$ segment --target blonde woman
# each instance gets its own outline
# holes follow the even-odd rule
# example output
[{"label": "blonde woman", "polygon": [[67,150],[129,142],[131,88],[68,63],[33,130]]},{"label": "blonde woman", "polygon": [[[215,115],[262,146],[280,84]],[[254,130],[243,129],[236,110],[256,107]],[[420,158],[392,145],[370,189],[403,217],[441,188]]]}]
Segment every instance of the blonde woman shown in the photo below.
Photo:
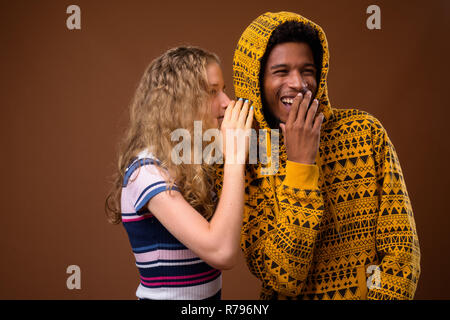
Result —
[{"label": "blonde woman", "polygon": [[194,134],[194,121],[202,121],[202,129],[217,128],[221,122],[221,133],[251,128],[254,108],[249,108],[248,102],[230,100],[224,92],[224,83],[219,61],[216,55],[194,47],[179,47],[168,51],[153,61],[146,70],[137,89],[130,108],[130,123],[122,143],[114,189],[106,203],[109,221],[116,224],[122,222],[127,232],[140,274],[140,283],[136,293],[138,299],[221,299],[221,270],[231,268],[239,251],[240,229],[242,221],[244,186],[244,164],[231,163],[228,159],[236,159],[237,147],[229,151],[224,148],[224,172],[223,190],[217,205],[213,195],[214,168],[206,164],[175,164],[171,157],[175,142],[171,141],[171,134],[174,130],[182,128]]}]

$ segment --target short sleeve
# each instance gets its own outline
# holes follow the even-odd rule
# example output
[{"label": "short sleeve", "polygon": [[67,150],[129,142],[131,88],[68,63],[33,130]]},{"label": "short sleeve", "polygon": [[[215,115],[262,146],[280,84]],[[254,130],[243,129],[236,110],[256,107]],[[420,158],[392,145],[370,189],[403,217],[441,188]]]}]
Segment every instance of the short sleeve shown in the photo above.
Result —
[{"label": "short sleeve", "polygon": [[137,212],[144,208],[149,201],[155,196],[160,193],[167,190],[178,190],[175,185],[171,187],[170,186],[162,175],[156,161],[151,161],[151,159],[141,159],[128,168],[125,174],[122,192],[122,212],[126,213]]}]

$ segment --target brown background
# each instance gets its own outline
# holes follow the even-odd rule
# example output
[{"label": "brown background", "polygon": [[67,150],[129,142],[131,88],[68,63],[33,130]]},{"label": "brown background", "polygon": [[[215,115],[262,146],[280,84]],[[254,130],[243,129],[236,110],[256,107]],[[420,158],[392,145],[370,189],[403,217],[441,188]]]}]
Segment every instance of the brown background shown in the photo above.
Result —
[{"label": "brown background", "polygon": [[[108,225],[103,212],[104,199],[109,187],[108,180],[113,171],[117,141],[127,121],[127,105],[147,64],[168,48],[183,44],[197,45],[215,52],[222,58],[226,83],[232,96],[231,66],[233,51],[242,31],[257,16],[267,11],[291,11],[303,14],[322,26],[328,37],[331,55],[329,90],[332,105],[339,108],[355,107],[370,112],[382,121],[399,155],[413,206],[422,250],[422,271],[416,299],[449,299],[450,271],[449,245],[450,241],[448,116],[448,42],[450,1],[285,1],[159,1],[22,1],[1,1],[0,9],[1,61],[1,115],[0,136],[2,149],[1,232],[0,299],[134,299],[139,277],[123,227]],[[259,285],[242,260],[235,269],[224,273],[223,298],[228,299],[258,299]],[[81,32],[66,29],[66,7],[75,3],[81,7]],[[366,8],[372,4],[380,5],[382,29],[371,31],[366,28]],[[73,264],[81,267],[81,290],[68,290],[66,268]]]}]

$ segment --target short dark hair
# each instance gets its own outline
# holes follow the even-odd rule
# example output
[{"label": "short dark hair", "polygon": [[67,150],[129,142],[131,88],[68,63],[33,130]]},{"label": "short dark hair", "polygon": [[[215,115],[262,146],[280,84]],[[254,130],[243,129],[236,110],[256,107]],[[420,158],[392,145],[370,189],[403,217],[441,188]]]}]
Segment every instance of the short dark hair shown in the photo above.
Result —
[{"label": "short dark hair", "polygon": [[260,61],[261,62],[260,79],[262,81],[266,64],[271,51],[276,45],[288,42],[300,42],[308,44],[312,52],[317,71],[317,83],[320,83],[320,77],[322,64],[323,50],[318,34],[317,30],[312,27],[311,25],[302,23],[297,21],[287,21],[278,26],[273,32],[269,40],[264,54]]}]

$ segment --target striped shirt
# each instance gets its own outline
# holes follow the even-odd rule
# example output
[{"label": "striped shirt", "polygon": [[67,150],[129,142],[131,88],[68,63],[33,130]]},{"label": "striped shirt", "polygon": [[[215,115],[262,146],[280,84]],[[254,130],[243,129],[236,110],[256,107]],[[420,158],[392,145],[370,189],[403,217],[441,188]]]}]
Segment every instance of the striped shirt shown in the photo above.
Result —
[{"label": "striped shirt", "polygon": [[140,275],[140,282],[136,294],[139,299],[170,300],[194,300],[220,297],[222,282],[221,272],[205,263],[195,254],[174,237],[168,231],[147,208],[147,203],[159,193],[170,189],[177,190],[176,186],[170,188],[157,168],[159,162],[149,153],[143,150],[125,171],[121,200],[122,222],[127,232],[132,249]]}]

